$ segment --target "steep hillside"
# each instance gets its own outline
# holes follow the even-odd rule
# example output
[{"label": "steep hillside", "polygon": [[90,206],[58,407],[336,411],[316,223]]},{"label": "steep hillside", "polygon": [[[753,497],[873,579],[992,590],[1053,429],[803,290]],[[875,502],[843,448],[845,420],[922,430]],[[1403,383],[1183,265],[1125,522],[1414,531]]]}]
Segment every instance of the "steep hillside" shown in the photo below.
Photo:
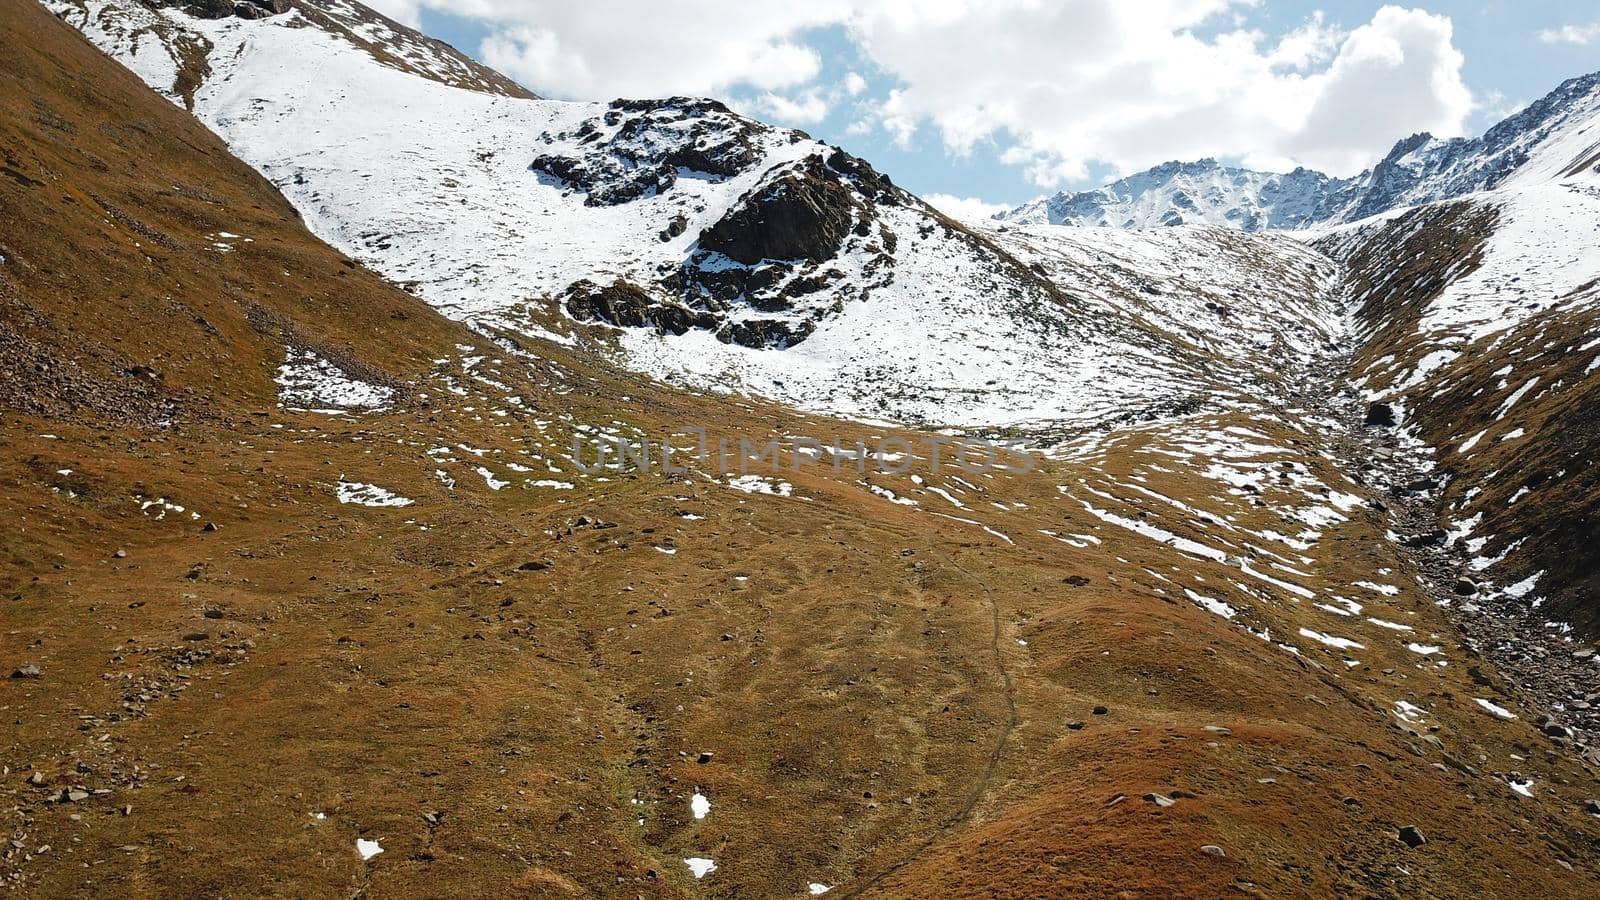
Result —
[{"label": "steep hillside", "polygon": [[1546,96],[1477,137],[1441,140],[1422,132],[1399,141],[1375,167],[1343,180],[1303,169],[1282,175],[1221,166],[1213,160],[1166,164],[1090,192],[1060,193],[996,216],[1015,223],[1138,228],[1204,223],[1251,231],[1313,228],[1353,222],[1400,208],[1457,198],[1476,192],[1560,179],[1593,178],[1600,165],[1600,73],[1569,79]]},{"label": "steep hillside", "polygon": [[[1218,895],[1595,896],[1600,835],[1593,748],[1540,722],[1555,710],[1454,627],[1431,572],[1395,540],[1388,494],[1352,466],[1333,376],[1349,351],[1333,261],[1291,241],[1194,228],[1159,236],[947,224],[858,163],[698,103],[547,106],[448,87],[450,102],[502,116],[508,145],[450,142],[451,113],[384,134],[402,152],[460,152],[401,170],[316,142],[319,103],[351,116],[385,103],[420,112],[432,85],[288,14],[192,26],[276,91],[253,90],[217,56],[193,95],[197,114],[280,101],[307,142],[303,159],[263,152],[269,184],[182,111],[29,0],[0,0],[0,275],[2,564],[0,709],[0,882],[18,896],[909,896]],[[724,324],[783,316],[732,303],[678,337],[784,360],[902,283],[1001,284],[1051,299],[1065,325],[1048,352],[1128,367],[1127,405],[1090,405],[1112,389],[1071,385],[1071,409],[1108,427],[1033,431],[1032,467],[960,466],[954,435],[831,419],[761,400],[671,388],[610,364],[601,339],[664,341],[691,292],[767,270],[770,247],[790,247],[777,277],[871,288],[782,350],[719,340]],[[572,450],[608,437],[694,440],[685,424],[732,443],[731,460],[682,453],[678,470],[632,457],[586,472]],[[332,47],[319,93],[266,66],[280,37],[297,53]],[[567,239],[583,269],[630,273],[644,296],[603,277],[578,294],[549,252]],[[681,212],[722,266],[651,231]],[[581,226],[629,253],[609,263],[554,231]],[[945,349],[959,359],[1022,330],[1002,321]],[[749,127],[761,161],[735,175],[743,144],[713,139]],[[411,264],[408,294],[339,253],[348,246],[384,275]],[[348,104],[340,94],[388,78],[399,92]],[[540,197],[550,228],[528,226],[518,192]],[[807,254],[840,240],[839,280]],[[776,441],[781,469],[738,445]],[[397,120],[352,118],[345,134],[366,149],[361,129]],[[871,286],[875,243],[894,283]],[[1194,400],[1146,411],[1176,385]],[[639,315],[625,330],[578,320]],[[980,321],[951,302],[957,327]]]}]

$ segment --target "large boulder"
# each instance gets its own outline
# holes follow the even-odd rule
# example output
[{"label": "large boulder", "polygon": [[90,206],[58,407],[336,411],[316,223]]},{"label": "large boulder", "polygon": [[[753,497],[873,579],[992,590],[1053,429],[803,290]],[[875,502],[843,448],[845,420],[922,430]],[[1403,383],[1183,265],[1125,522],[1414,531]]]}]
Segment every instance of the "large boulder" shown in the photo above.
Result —
[{"label": "large boulder", "polygon": [[235,0],[192,0],[183,7],[190,14],[198,18],[211,19],[222,19],[232,17],[235,13]]}]

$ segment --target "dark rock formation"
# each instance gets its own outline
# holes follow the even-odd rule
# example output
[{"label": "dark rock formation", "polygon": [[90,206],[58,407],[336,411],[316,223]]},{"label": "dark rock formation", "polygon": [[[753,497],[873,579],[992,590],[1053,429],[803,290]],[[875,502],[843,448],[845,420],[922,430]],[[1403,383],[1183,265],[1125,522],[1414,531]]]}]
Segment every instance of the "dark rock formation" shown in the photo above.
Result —
[{"label": "dark rock formation", "polygon": [[765,127],[736,115],[716,101],[672,97],[665,100],[614,100],[603,117],[588,120],[573,132],[542,136],[546,144],[577,142],[587,149],[580,155],[542,154],[529,167],[587,195],[586,204],[593,206],[616,205],[664,193],[675,184],[681,171],[717,179],[727,179],[745,171],[762,159],[757,140]]},{"label": "dark rock formation", "polygon": [[1389,403],[1375,402],[1369,405],[1364,421],[1367,426],[1374,427],[1390,427],[1396,424],[1396,420],[1393,408]]},{"label": "dark rock formation", "polygon": [[663,332],[680,335],[694,328],[712,330],[719,326],[719,320],[711,312],[692,310],[675,303],[659,301],[643,288],[620,279],[607,286],[601,286],[585,280],[568,287],[566,306],[568,312],[580,321],[598,321],[622,327],[651,327]]},{"label": "dark rock formation", "polygon": [[742,199],[728,214],[701,234],[700,246],[748,265],[767,260],[806,260],[817,263],[835,257],[862,207],[837,173],[816,157],[809,157],[789,172],[756,188]]}]

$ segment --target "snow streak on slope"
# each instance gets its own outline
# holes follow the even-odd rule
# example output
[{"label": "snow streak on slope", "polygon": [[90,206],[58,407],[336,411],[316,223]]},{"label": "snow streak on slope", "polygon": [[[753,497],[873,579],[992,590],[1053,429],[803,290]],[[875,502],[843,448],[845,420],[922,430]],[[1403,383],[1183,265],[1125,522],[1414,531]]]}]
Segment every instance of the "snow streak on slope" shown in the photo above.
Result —
[{"label": "snow streak on slope", "polygon": [[[1114,231],[1065,238],[1014,229],[971,230],[945,219],[853,158],[795,132],[764,127],[702,100],[563,104],[454,88],[386,63],[343,30],[324,28],[298,11],[264,20],[199,20],[164,9],[167,40],[186,32],[209,47],[210,74],[194,92],[194,112],[285,192],[314,232],[452,316],[478,327],[619,348],[624,362],[652,375],[707,388],[757,393],[818,411],[949,425],[1010,425],[1045,421],[1083,424],[1193,410],[1250,392],[1279,359],[1332,339],[1340,324],[1327,299],[1335,269],[1298,245],[1201,228],[1132,240]],[[88,2],[91,22],[134,4]],[[125,40],[90,29],[108,51],[126,56]],[[1258,355],[1254,361],[1220,359],[1238,351]]]}]

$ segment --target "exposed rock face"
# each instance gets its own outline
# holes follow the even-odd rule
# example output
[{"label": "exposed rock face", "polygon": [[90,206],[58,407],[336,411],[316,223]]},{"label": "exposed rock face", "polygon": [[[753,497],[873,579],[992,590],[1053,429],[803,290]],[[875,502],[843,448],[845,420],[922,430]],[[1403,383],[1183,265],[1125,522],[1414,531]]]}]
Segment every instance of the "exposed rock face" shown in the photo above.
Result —
[{"label": "exposed rock face", "polygon": [[598,321],[622,327],[653,327],[662,332],[681,335],[693,328],[714,329],[720,322],[709,312],[692,310],[677,304],[659,301],[648,292],[639,286],[620,280],[604,287],[586,280],[575,283],[568,289],[565,304],[569,313],[581,321]]},{"label": "exposed rock face", "polygon": [[1395,414],[1391,404],[1382,402],[1374,402],[1369,405],[1364,421],[1367,426],[1378,427],[1389,427],[1396,424]]},{"label": "exposed rock face", "polygon": [[[749,319],[718,330],[719,339],[753,347],[791,347],[811,335],[820,319],[838,312],[846,302],[859,299],[890,278],[896,237],[877,217],[878,204],[900,204],[903,197],[888,180],[862,161],[836,150],[826,160],[815,154],[772,173],[742,197],[723,217],[700,233],[697,250],[684,262],[675,285],[692,306],[720,309],[746,308],[783,317]],[[863,278],[849,278],[835,260],[859,259]]]},{"label": "exposed rock face", "polygon": [[541,136],[547,151],[534,158],[529,169],[573,192],[583,192],[585,206],[602,207],[639,203],[659,243],[672,243],[705,223],[705,202],[689,182],[719,184],[736,178],[749,187],[710,225],[701,228],[680,265],[657,272],[654,283],[616,283],[603,288],[584,282],[571,286],[564,304],[577,319],[681,334],[690,328],[713,331],[720,341],[758,348],[786,348],[805,340],[821,320],[889,278],[896,238],[877,216],[879,205],[903,205],[907,196],[868,164],[837,149],[823,147],[802,156],[791,147],[808,140],[801,132],[776,130],[736,115],[717,101],[675,98],[649,101],[617,100],[605,112],[562,133]]},{"label": "exposed rock face", "polygon": [[[183,5],[184,10],[198,18],[213,19],[227,18],[235,14],[235,5],[233,0],[194,0]],[[175,3],[157,5],[180,5]]]},{"label": "exposed rock face", "polygon": [[232,17],[247,19],[259,19],[288,12],[292,7],[292,0],[224,0],[144,0],[150,6],[168,8],[179,8],[198,18],[211,19],[222,19]]},{"label": "exposed rock face", "polygon": [[810,156],[794,169],[757,188],[724,217],[701,234],[700,248],[717,252],[750,266],[766,260],[806,260],[814,263],[834,258],[864,208],[840,176],[818,158]]},{"label": "exposed rock face", "polygon": [[542,136],[546,144],[577,142],[589,148],[583,155],[541,154],[529,168],[554,178],[573,189],[585,192],[589,206],[611,206],[665,193],[675,184],[681,169],[723,180],[744,172],[762,158],[756,141],[762,128],[755,123],[736,115],[714,100],[674,98],[664,100],[615,100],[603,118],[588,120],[574,132]]}]

